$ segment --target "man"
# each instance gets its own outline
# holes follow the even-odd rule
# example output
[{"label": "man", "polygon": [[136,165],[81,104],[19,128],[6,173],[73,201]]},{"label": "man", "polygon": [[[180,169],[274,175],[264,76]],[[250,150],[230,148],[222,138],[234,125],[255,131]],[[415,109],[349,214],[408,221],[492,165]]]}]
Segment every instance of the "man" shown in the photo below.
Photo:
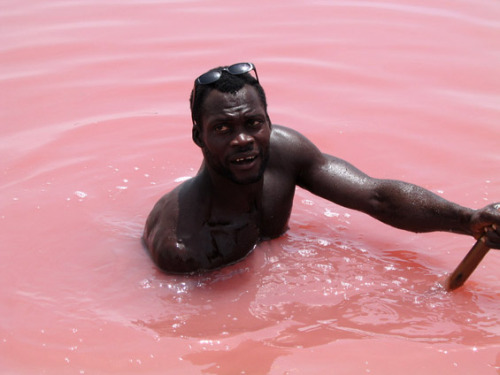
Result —
[{"label": "man", "polygon": [[368,176],[345,161],[320,152],[307,138],[292,129],[271,124],[267,111],[267,102],[254,65],[250,63],[240,63],[225,67],[215,68],[197,78],[190,99],[193,124],[192,139],[202,150],[204,160],[197,175],[161,198],[148,217],[143,239],[155,263],[165,271],[173,273],[190,273],[214,269],[242,260],[261,241],[278,237],[286,232],[296,185],[334,203],[366,213],[392,226],[414,232],[445,231],[483,237],[486,245],[492,248],[500,248],[500,205],[490,205],[477,211],[448,201],[420,187],[399,181],[376,179]]}]

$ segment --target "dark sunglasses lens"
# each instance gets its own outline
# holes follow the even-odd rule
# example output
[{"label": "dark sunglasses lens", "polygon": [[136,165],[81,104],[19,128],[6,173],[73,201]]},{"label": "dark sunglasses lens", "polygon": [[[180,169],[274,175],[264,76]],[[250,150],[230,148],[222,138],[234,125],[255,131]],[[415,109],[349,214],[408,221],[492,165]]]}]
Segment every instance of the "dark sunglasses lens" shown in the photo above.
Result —
[{"label": "dark sunglasses lens", "polygon": [[234,75],[243,74],[251,71],[253,68],[252,64],[248,63],[239,63],[237,64],[231,65],[228,69],[227,68],[228,72]]},{"label": "dark sunglasses lens", "polygon": [[216,81],[220,78],[221,74],[221,72],[219,71],[211,71],[206,73],[205,73],[199,77],[198,76],[197,83],[200,84],[208,84],[212,83]]}]

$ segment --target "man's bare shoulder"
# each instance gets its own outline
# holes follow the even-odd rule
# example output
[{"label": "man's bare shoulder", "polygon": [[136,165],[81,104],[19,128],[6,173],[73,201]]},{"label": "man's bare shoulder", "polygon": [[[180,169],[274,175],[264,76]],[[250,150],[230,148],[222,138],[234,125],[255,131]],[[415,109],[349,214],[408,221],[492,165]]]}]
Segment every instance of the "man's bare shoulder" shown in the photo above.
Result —
[{"label": "man's bare shoulder", "polygon": [[177,225],[176,220],[178,213],[178,195],[180,188],[180,186],[161,197],[154,206],[147,218],[143,236],[143,240],[146,246],[150,251],[158,246],[175,233]]},{"label": "man's bare shoulder", "polygon": [[199,200],[200,190],[197,186],[197,176],[185,181],[171,191],[162,196],[154,206],[148,218],[146,225],[147,228],[155,225],[160,221],[176,221],[179,213],[179,206],[187,204]]},{"label": "man's bare shoulder", "polygon": [[271,154],[273,155],[274,161],[279,163],[282,168],[284,162],[285,163],[294,168],[302,169],[306,165],[317,159],[322,158],[322,154],[320,151],[309,139],[299,132],[293,129],[283,126],[273,124],[271,136]]},{"label": "man's bare shoulder", "polygon": [[271,137],[271,141],[273,144],[273,146],[277,146],[281,148],[291,149],[298,148],[302,150],[306,150],[310,149],[316,152],[318,150],[314,144],[305,136],[301,133],[291,128],[285,126],[273,124],[272,128]]},{"label": "man's bare shoulder", "polygon": [[284,125],[272,124],[272,131],[271,136],[273,140],[280,142],[296,142],[306,138],[299,132],[289,127],[283,126]]},{"label": "man's bare shoulder", "polygon": [[170,272],[184,272],[183,266],[185,254],[182,243],[178,237],[179,226],[183,226],[180,222],[179,215],[180,211],[187,212],[197,212],[186,205],[190,206],[196,202],[199,189],[196,188],[196,177],[186,181],[171,191],[160,198],[151,211],[146,222],[143,237],[143,241],[154,261],[160,268]]}]

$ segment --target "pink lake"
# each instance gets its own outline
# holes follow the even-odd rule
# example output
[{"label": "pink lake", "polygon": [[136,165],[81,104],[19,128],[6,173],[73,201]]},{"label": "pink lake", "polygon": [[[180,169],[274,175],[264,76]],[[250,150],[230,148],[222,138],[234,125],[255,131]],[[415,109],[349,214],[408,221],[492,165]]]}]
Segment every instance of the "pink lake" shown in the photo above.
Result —
[{"label": "pink lake", "polygon": [[194,78],[211,67],[243,61],[254,61],[267,94],[271,121],[298,129],[326,152],[345,159],[372,176],[398,179],[416,183],[462,205],[477,208],[500,200],[500,3],[496,1],[261,1],[43,1],[11,0],[0,4],[1,119],[0,145],[0,374],[500,374],[500,253],[491,251],[463,287],[449,294],[440,285],[473,245],[473,238],[443,233],[415,234],[391,228],[362,214],[340,207],[298,189],[288,232],[281,238],[259,245],[247,259],[219,271],[192,277],[166,275],[155,268],[140,242],[144,220],[159,197],[196,173],[202,154],[191,141],[188,99]]}]

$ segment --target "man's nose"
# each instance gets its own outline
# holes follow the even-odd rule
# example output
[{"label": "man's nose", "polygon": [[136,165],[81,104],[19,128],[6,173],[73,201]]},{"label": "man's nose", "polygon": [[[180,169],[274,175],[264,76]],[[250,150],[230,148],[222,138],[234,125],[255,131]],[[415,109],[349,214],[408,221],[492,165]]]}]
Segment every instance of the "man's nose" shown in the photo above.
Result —
[{"label": "man's nose", "polygon": [[237,147],[246,146],[253,143],[254,142],[254,138],[250,135],[242,131],[235,135],[235,136],[231,142],[231,145]]}]

